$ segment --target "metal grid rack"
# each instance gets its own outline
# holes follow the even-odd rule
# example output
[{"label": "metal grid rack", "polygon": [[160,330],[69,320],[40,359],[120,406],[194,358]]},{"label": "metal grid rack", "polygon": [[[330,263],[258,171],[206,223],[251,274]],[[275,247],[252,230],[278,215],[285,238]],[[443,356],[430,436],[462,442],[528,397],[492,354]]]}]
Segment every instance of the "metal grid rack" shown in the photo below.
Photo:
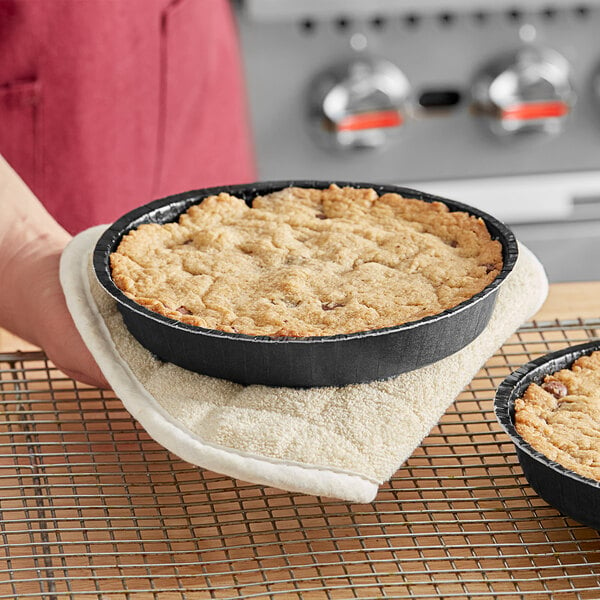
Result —
[{"label": "metal grid rack", "polygon": [[41,353],[0,354],[0,598],[97,599],[297,598],[308,599],[369,598],[600,599],[600,534],[561,515],[537,496],[524,479],[512,445],[494,420],[492,403],[496,387],[509,372],[540,354],[598,337],[600,320],[531,323],[521,328],[485,366],[409,460],[381,490],[373,504],[359,505],[288,493],[238,481],[186,464],[155,443],[111,394],[81,386],[59,374]]}]

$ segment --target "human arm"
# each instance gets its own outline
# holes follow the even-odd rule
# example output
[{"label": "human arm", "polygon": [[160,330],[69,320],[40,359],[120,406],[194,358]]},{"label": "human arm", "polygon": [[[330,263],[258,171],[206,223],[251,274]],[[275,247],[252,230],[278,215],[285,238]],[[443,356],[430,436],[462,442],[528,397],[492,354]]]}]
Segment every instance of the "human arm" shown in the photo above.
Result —
[{"label": "human arm", "polygon": [[70,235],[56,222],[30,190],[4,159],[0,156],[0,326],[43,349],[54,364],[67,375],[85,383],[105,388],[108,384],[82,340],[70,316],[59,280],[59,262],[62,251],[70,239]]}]

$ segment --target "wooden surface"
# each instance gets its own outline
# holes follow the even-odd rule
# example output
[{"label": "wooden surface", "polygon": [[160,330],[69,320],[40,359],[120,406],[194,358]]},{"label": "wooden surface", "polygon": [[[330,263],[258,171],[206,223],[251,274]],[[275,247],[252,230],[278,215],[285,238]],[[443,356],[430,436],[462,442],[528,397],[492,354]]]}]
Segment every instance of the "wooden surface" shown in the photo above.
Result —
[{"label": "wooden surface", "polygon": [[[546,320],[582,318],[586,319],[600,317],[600,281],[594,282],[560,283],[551,285],[546,302],[534,318],[541,321]],[[34,349],[35,347],[4,330],[0,329],[0,351],[29,350]]]},{"label": "wooden surface", "polygon": [[15,336],[9,332],[5,330],[0,328],[0,352],[9,352],[17,350],[25,351],[30,350],[36,349],[35,346]]},{"label": "wooden surface", "polygon": [[551,285],[547,300],[535,317],[536,320],[546,320],[580,318],[586,319],[600,317],[600,282],[579,282],[577,283],[561,283]]},{"label": "wooden surface", "polygon": [[[546,321],[596,315],[600,285],[554,286],[540,317],[543,326],[512,337],[482,369],[413,454],[381,489],[374,503],[357,505],[300,495],[234,480],[184,462],[152,440],[111,392],[103,394],[78,386],[34,357],[0,364],[0,598],[142,600],[241,599],[331,600],[353,598],[479,598],[549,600],[598,600],[600,585],[600,546],[597,532],[563,517],[527,487],[512,444],[497,424],[491,401],[495,388],[505,376],[536,355],[595,337],[597,329],[591,326],[560,327]],[[9,350],[26,347],[12,337],[3,336]]]},{"label": "wooden surface", "polygon": [[[461,396],[391,481],[383,485],[374,504],[354,505],[294,495],[230,479],[185,463],[159,446],[133,420],[116,397],[74,387],[58,373],[39,369],[39,362],[24,360],[15,385],[10,370],[0,381],[4,423],[0,430],[0,480],[4,486],[0,500],[0,597],[125,599],[132,597],[163,599],[273,597],[313,600],[356,597],[400,597],[438,598],[489,597],[596,600],[600,576],[600,552],[597,533],[562,517],[525,485],[512,445],[499,433],[489,397],[503,376],[540,351],[564,345],[566,338],[582,342],[582,331],[551,331],[551,327],[510,342]],[[547,301],[535,317],[539,322],[600,317],[600,282],[552,285]],[[0,351],[30,350],[32,346],[0,329]]]}]

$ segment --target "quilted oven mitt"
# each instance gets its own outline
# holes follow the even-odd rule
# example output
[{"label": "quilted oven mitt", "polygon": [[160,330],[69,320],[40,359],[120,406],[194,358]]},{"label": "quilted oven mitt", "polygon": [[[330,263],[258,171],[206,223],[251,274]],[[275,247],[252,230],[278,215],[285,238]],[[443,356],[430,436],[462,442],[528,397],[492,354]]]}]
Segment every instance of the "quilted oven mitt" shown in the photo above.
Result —
[{"label": "quilted oven mitt", "polygon": [[243,385],[190,372],[172,364],[159,361],[129,334],[113,299],[105,293],[95,278],[90,260],[92,249],[105,226],[89,229],[76,236],[62,254],[61,279],[69,309],[84,340],[118,397],[154,440],[184,460],[197,465],[245,481],[313,495],[319,495],[357,502],[369,502],[376,496],[379,485],[388,480],[417,447],[484,363],[522,323],[537,311],[546,297],[548,285],[543,267],[529,250],[520,244],[520,255],[514,270],[500,288],[494,312],[486,329],[467,347],[438,362],[388,380],[347,386],[301,389]]}]

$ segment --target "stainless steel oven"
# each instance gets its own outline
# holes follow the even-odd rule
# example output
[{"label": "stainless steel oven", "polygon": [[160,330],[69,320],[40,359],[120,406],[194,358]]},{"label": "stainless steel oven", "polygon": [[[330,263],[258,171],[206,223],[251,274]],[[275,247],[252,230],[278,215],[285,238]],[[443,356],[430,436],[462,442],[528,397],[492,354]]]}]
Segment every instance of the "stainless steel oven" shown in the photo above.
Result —
[{"label": "stainless steel oven", "polygon": [[574,1],[434,0],[246,0],[235,3],[245,67],[260,178],[265,179],[300,178],[366,180],[411,186],[475,205],[504,220],[542,260],[552,281],[600,279],[600,0]]}]

